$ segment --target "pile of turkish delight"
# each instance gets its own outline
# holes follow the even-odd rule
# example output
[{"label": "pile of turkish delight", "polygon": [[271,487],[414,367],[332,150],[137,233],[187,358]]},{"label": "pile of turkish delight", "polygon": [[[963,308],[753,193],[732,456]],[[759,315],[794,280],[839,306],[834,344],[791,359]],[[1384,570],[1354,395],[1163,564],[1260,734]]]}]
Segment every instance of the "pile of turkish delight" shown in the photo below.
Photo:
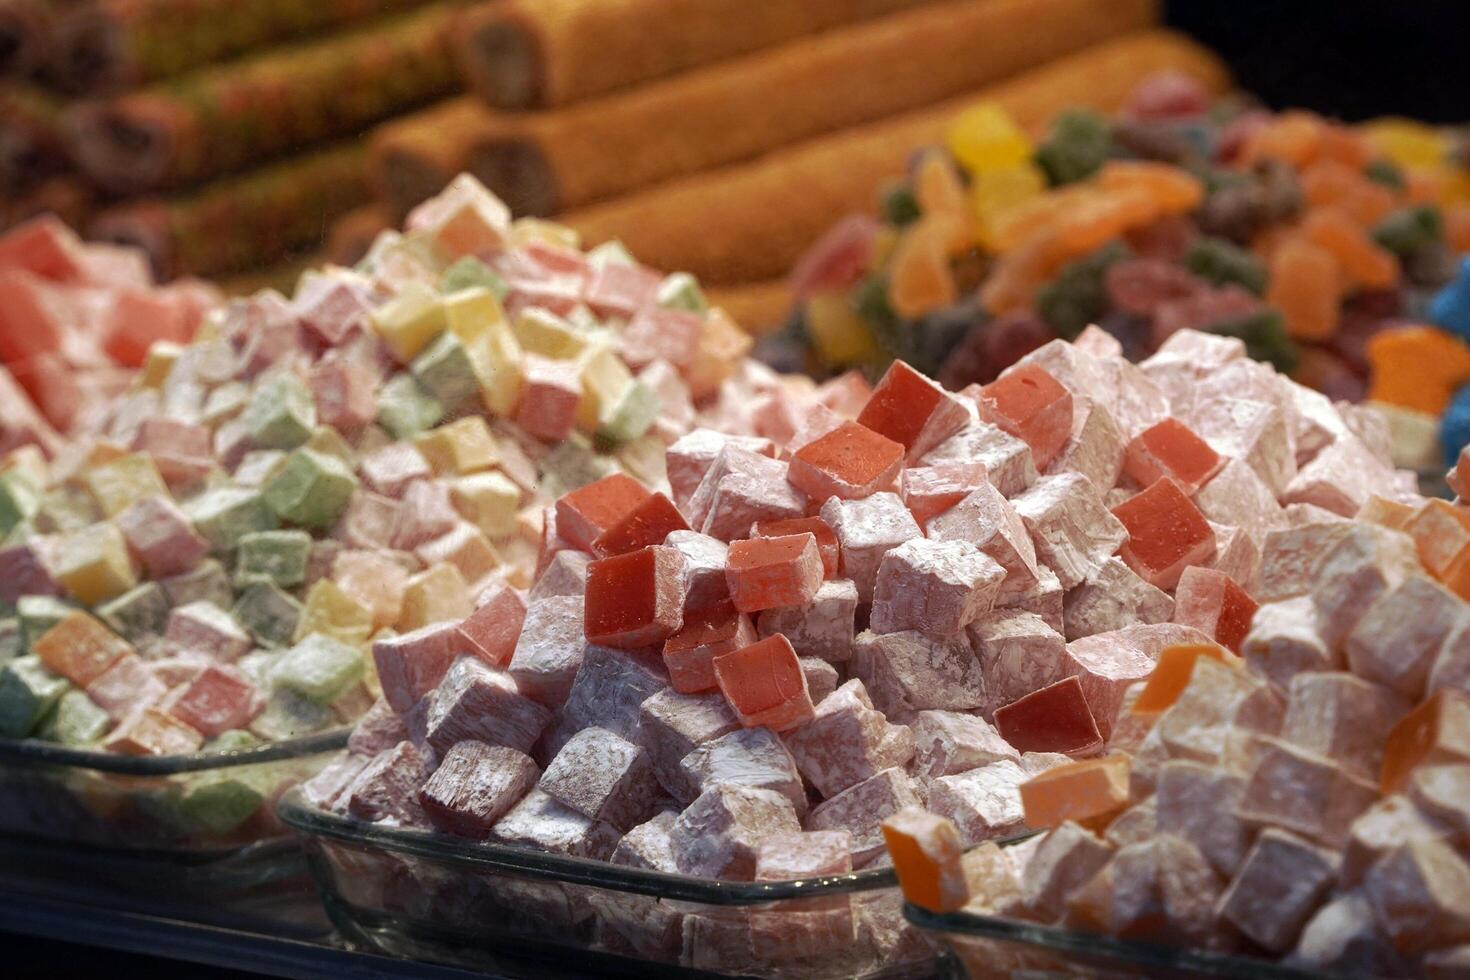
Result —
[{"label": "pile of turkish delight", "polygon": [[[1097,659],[1077,672],[1101,736],[1089,757],[1050,769],[1019,786],[1023,823],[1049,832],[1004,851],[988,844],[961,856],[974,839],[969,821],[939,796],[889,819],[885,831],[910,900],[936,911],[970,909],[1128,939],[1287,961],[1298,966],[1372,976],[1463,976],[1470,967],[1470,620],[1466,606],[1470,511],[1460,502],[1419,498],[1381,464],[1386,455],[1369,417],[1329,406],[1317,396],[1247,364],[1222,340],[1186,336],[1138,369],[1166,395],[1172,426],[1193,427],[1209,448],[1152,453],[1176,483],[1168,526],[1176,542],[1152,565],[1195,563],[1176,578],[1172,620],[1198,627],[1209,638],[1147,650],[1125,641],[1169,613],[1170,599],[1128,577],[1111,587],[1104,632],[1068,644],[1071,663],[1087,648]],[[1081,393],[1097,368],[1133,370],[1080,350],[1055,347],[1032,358]],[[1046,955],[960,941],[978,976],[1040,967]],[[1157,490],[1150,488],[1113,507],[1130,531],[1122,559],[1156,587],[1170,585],[1140,568],[1140,535],[1126,515]],[[1227,524],[1251,540],[1249,557],[1220,575]],[[1470,455],[1449,476],[1457,492],[1470,486]],[[1135,453],[1154,427],[1128,445],[1124,474],[1141,458]],[[1077,591],[1062,600],[1070,633]]]},{"label": "pile of turkish delight", "polygon": [[[1034,352],[994,383],[951,394],[898,361],[872,390],[853,375],[818,386],[744,363],[699,407],[699,426],[668,445],[663,478],[611,475],[564,493],[546,511],[536,581],[525,594],[505,583],[485,590],[472,614],[377,640],[372,650],[384,696],[358,727],[346,755],[306,787],[312,803],[357,819],[709,878],[763,881],[828,874],[884,862],[883,821],[924,806],[953,822],[956,848],[1004,837],[1068,810],[1078,765],[1128,802],[1166,784],[1173,767],[1256,802],[1239,816],[1241,868],[1277,875],[1268,883],[1211,865],[1230,917],[1268,919],[1279,948],[1281,862],[1251,851],[1247,826],[1315,856],[1378,798],[1359,754],[1422,695],[1443,635],[1419,625],[1419,614],[1459,615],[1458,576],[1470,527],[1451,504],[1418,499],[1412,475],[1391,468],[1386,425],[1373,412],[1333,403],[1246,357],[1242,342],[1184,330],[1142,365],[1129,364],[1111,337],[1091,328],[1074,344],[1057,341]],[[1048,921],[1122,843],[1071,824],[1009,854],[1031,859],[1033,880],[1053,869],[1034,911]],[[1189,786],[1173,805],[1189,821],[1235,818],[1229,800]],[[1091,891],[1103,905],[1134,895],[1114,871]],[[1448,520],[1455,554],[1421,566],[1417,546],[1437,548]],[[621,922],[631,944],[649,943],[650,922]],[[1119,823],[1151,837],[1154,808]],[[1150,703],[1163,719],[1151,728],[1137,721]],[[1375,707],[1372,738],[1357,706]]]},{"label": "pile of turkish delight", "polygon": [[[662,472],[663,446],[688,428],[679,411],[732,374],[750,341],[721,313],[709,310],[692,279],[647,271],[615,245],[584,254],[565,230],[533,221],[513,222],[501,202],[467,178],[415,211],[406,234],[386,234],[360,267],[307,273],[290,299],[271,291],[210,311],[194,344],[153,343],[134,382],[90,436],[17,447],[0,462],[0,736],[30,736],[127,754],[162,756],[240,747],[333,729],[361,717],[380,692],[370,653],[373,637],[470,617],[480,599],[530,585],[542,533],[541,503],[609,474]],[[37,254],[71,255],[64,236]]]}]

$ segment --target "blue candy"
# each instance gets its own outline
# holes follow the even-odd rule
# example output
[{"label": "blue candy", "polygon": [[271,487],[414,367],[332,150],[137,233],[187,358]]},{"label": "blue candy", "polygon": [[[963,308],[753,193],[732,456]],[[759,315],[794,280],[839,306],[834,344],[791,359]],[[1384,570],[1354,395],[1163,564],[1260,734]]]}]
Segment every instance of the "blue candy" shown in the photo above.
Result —
[{"label": "blue candy", "polygon": [[1470,443],[1470,384],[1458,389],[1440,420],[1439,436],[1446,466],[1453,467],[1458,459],[1461,449]]},{"label": "blue candy", "polygon": [[1461,261],[1458,276],[1434,296],[1430,304],[1430,316],[1435,324],[1470,341],[1470,256]]}]

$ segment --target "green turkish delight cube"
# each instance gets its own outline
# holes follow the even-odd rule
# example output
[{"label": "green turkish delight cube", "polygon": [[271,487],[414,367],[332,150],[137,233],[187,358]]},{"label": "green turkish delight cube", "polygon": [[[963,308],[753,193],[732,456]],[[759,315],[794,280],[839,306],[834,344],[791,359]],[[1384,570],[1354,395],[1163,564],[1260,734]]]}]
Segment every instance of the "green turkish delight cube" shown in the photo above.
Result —
[{"label": "green turkish delight cube", "polygon": [[31,735],[71,686],[65,679],[51,673],[36,656],[30,655],[16,658],[0,669],[0,737],[21,738]]},{"label": "green turkish delight cube", "polygon": [[235,579],[237,586],[243,586],[258,581],[267,581],[286,588],[294,587],[305,581],[307,565],[313,539],[307,532],[296,530],[277,530],[250,533],[242,537],[238,545]]},{"label": "green turkish delight cube", "polygon": [[271,671],[271,680],[276,687],[292,691],[317,704],[329,704],[345,693],[365,675],[366,663],[362,654],[354,647],[320,633],[313,633],[284,653]]},{"label": "green turkish delight cube", "polygon": [[291,454],[286,463],[267,483],[262,491],[265,502],[274,513],[284,520],[303,527],[326,529],[331,527],[341,515],[359,483],[351,468],[340,459],[307,449],[298,449]]}]

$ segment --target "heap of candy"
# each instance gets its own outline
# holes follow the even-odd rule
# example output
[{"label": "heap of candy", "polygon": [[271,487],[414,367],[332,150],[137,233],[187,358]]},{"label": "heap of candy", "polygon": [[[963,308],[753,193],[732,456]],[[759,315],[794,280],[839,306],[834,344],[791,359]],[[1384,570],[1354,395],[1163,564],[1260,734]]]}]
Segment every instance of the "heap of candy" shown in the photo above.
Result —
[{"label": "heap of candy", "polygon": [[200,281],[184,280],[156,287],[146,257],[138,249],[82,242],[54,217],[44,216],[19,225],[0,237],[0,452],[33,442],[54,453],[58,436],[97,420],[111,399],[126,389],[152,342],[188,342],[206,311],[218,303],[218,292]]},{"label": "heap of candy", "polygon": [[[1461,976],[1470,964],[1470,747],[1470,505],[1399,492],[1359,414],[1320,413],[1306,389],[1276,382],[1296,420],[1275,437],[1284,462],[1295,432],[1296,473],[1279,496],[1232,460],[1193,495],[1206,516],[1221,505],[1263,545],[1252,575],[1232,581],[1186,567],[1174,598],[1174,620],[1200,624],[1215,642],[1171,645],[1143,660],[1115,645],[1104,654],[1106,669],[1084,679],[1093,706],[1106,697],[1108,725],[1085,758],[1052,769],[1018,787],[1024,823],[1047,833],[1003,852],[989,844],[961,857],[968,828],[936,799],[891,818],[884,829],[908,899],[936,911],[967,909],[1129,939],[1289,961],[1303,967],[1370,976]],[[1268,375],[1245,359],[1221,365],[1215,355],[1232,341],[1181,332],[1142,368],[1160,382],[1162,358],[1179,354],[1168,388],[1172,413],[1190,422],[1219,412],[1233,416],[1242,433],[1259,432],[1239,396],[1265,394],[1244,380]],[[961,942],[979,976],[1045,966],[1046,954]],[[1211,465],[1177,443],[1159,459],[1185,492]],[[1148,623],[1151,617],[1134,588],[1112,590],[1109,626]],[[1470,451],[1449,478],[1457,490],[1470,489]],[[1220,397],[1210,375],[1232,373],[1231,396]],[[1125,456],[1125,473],[1137,464],[1136,439]],[[1122,553],[1139,553],[1136,534]],[[1115,515],[1151,494],[1134,495]]]},{"label": "heap of candy", "polygon": [[[837,367],[903,356],[952,388],[989,380],[1027,351],[1096,322],[1119,339],[1130,359],[1145,357],[1178,329],[1190,328],[1243,338],[1251,353],[1339,400],[1371,398],[1437,417],[1470,376],[1470,348],[1426,322],[1452,325],[1430,309],[1433,292],[1455,276],[1454,254],[1470,248],[1470,182],[1458,136],[1404,120],[1384,120],[1349,129],[1303,112],[1266,113],[1236,95],[1214,102],[1206,89],[1186,76],[1170,73],[1145,80],[1114,121],[1086,109],[1064,112],[1035,144],[999,107],[982,103],[954,118],[946,147],[917,154],[909,178],[891,188],[882,204],[883,222],[856,216],[838,225],[796,268],[791,285],[803,302],[791,326],[820,364]],[[1470,313],[1461,300],[1455,324],[1464,332]]]},{"label": "heap of candy", "polygon": [[[1239,647],[1259,596],[1282,601],[1312,577],[1300,568],[1324,553],[1343,580],[1321,603],[1371,599],[1361,556],[1391,539],[1395,559],[1418,568],[1411,538],[1350,520],[1370,499],[1418,522],[1444,514],[1413,503],[1412,477],[1387,463],[1384,424],[1369,411],[1334,405],[1246,356],[1242,341],[1182,330],[1141,366],[1130,365],[1111,336],[1091,327],[1074,344],[1054,340],[991,384],[952,395],[899,361],[870,393],[852,374],[810,391],[745,365],[706,410],[710,423],[668,446],[666,485],[612,476],[563,496],[548,511],[540,577],[527,595],[499,587],[471,615],[374,644],[385,699],[357,729],[348,754],[307,787],[316,805],[368,820],[704,877],[744,880],[827,874],[880,860],[882,820],[922,803],[957,822],[966,845],[1020,830],[1026,780],[1135,736],[1124,694],[1151,673],[1167,647]],[[655,918],[614,917],[603,925],[645,950],[705,928],[672,906]],[[849,943],[858,914],[843,898],[824,914],[828,942]],[[1309,601],[1266,607],[1302,636],[1314,634]],[[1267,699],[1268,683],[1225,667],[1239,687]],[[1460,602],[1425,577],[1395,602],[1425,593]],[[751,943],[752,917],[720,920]],[[1405,626],[1412,618],[1383,615],[1374,621]]]},{"label": "heap of candy", "polygon": [[529,586],[542,530],[538,502],[610,474],[662,472],[662,446],[688,428],[677,408],[732,373],[750,342],[683,277],[656,275],[609,246],[584,256],[563,230],[533,222],[513,223],[502,204],[472,180],[462,180],[414,213],[407,235],[387,234],[360,268],[308,273],[291,300],[269,291],[212,312],[195,344],[153,344],[133,389],[118,401],[96,436],[58,447],[53,459],[29,445],[0,459],[0,735],[40,737],[131,754],[169,755],[307,734],[357,719],[379,691],[369,652],[372,638],[462,619],[513,587]]}]

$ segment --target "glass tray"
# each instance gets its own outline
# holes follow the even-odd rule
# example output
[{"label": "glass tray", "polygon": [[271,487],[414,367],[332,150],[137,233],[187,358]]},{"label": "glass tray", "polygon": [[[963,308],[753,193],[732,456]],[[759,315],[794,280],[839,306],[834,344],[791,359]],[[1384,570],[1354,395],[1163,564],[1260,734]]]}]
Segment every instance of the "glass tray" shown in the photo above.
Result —
[{"label": "glass tray", "polygon": [[1368,975],[1326,973],[1249,957],[1171,948],[970,912],[939,914],[905,903],[904,915],[910,923],[941,938],[963,969],[967,967],[972,980],[1046,980],[1066,978],[1135,978],[1193,980],[1200,978],[1234,978],[1252,980],[1367,980]]},{"label": "glass tray", "polygon": [[[349,732],[342,730],[237,751],[158,757],[131,757],[31,740],[0,739],[0,851],[7,869],[35,879],[184,902],[216,900],[231,893],[254,894],[293,883],[296,888],[310,887],[303,856],[293,836],[275,816],[274,804],[281,794],[316,772],[345,744]],[[211,804],[209,792],[224,792],[228,805]],[[215,787],[200,796],[200,787]]]},{"label": "glass tray", "polygon": [[891,868],[801,880],[757,883],[708,880],[629,868],[497,844],[466,841],[423,832],[379,827],[318,810],[293,789],[278,804],[280,818],[306,838],[308,859],[332,922],[349,939],[386,953],[474,969],[497,969],[507,955],[564,967],[571,956],[591,974],[640,978],[730,976],[808,980],[921,978],[948,975],[933,943],[903,919],[901,895]]}]

